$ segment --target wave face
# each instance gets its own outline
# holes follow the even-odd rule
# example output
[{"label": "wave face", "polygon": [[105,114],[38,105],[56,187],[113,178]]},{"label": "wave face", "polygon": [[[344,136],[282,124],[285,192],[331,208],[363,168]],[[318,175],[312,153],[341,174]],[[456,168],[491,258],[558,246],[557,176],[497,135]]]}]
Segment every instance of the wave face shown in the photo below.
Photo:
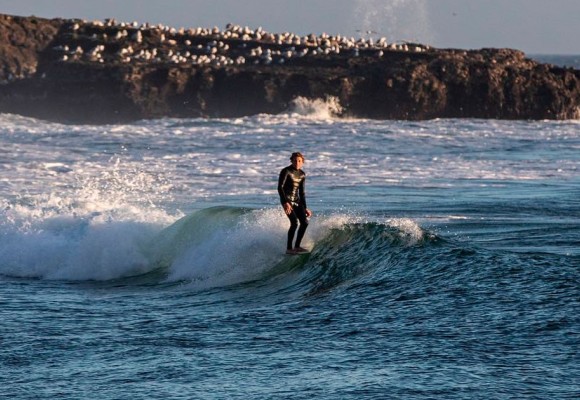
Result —
[{"label": "wave face", "polygon": [[186,282],[194,289],[204,289],[239,284],[268,279],[296,268],[301,267],[299,281],[305,280],[303,291],[320,291],[369,273],[387,268],[396,254],[400,256],[404,249],[435,241],[434,236],[428,234],[410,219],[368,222],[357,216],[334,214],[318,216],[308,231],[304,244],[312,249],[312,254],[304,256],[287,256],[284,252],[288,221],[278,208],[260,210],[221,206],[197,211],[162,229],[159,225],[136,221],[115,220],[98,212],[80,217],[60,214],[37,216],[31,221],[12,219],[12,224],[5,223],[0,242],[0,274],[16,277],[32,277],[53,280],[114,280],[154,273],[158,282]]},{"label": "wave face", "polygon": [[290,273],[286,284],[295,288],[300,295],[327,289],[373,270],[380,270],[394,253],[401,253],[400,249],[418,245],[424,241],[427,234],[412,221],[361,222],[359,217],[336,214],[317,217],[308,232],[304,244],[313,250],[310,255],[290,256],[284,254],[285,240],[288,223],[280,210],[253,210],[229,207],[215,207],[197,212],[180,220],[160,233],[154,241],[156,245],[149,256],[158,264],[167,269],[167,281],[188,280],[194,288],[204,288],[275,279],[280,284],[280,274]]}]

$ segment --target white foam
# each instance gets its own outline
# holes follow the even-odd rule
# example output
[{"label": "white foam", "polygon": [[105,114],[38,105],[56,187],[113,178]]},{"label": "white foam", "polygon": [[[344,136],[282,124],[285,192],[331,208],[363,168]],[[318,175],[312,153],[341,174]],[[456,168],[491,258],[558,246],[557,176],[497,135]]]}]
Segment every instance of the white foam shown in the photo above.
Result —
[{"label": "white foam", "polygon": [[58,215],[42,217],[19,216],[17,210],[10,210],[0,216],[2,220],[0,240],[0,273],[11,276],[69,280],[108,280],[142,273],[148,271],[149,265],[143,254],[142,250],[160,229],[159,225],[141,222],[125,222],[112,220],[101,214],[79,216],[71,215]]},{"label": "white foam", "polygon": [[4,199],[0,219],[0,274],[21,277],[36,277],[48,279],[77,280],[108,280],[146,272],[150,266],[142,251],[163,226],[172,222],[177,217],[164,212],[149,201],[133,201],[140,191],[150,187],[150,182],[137,175],[122,176],[114,173],[96,180],[88,179],[69,191],[23,196],[12,200]]},{"label": "white foam", "polygon": [[[309,188],[318,195],[333,194],[327,187],[335,187],[338,176],[342,185],[363,190],[387,187],[392,184],[438,187],[468,185],[477,180],[504,180],[573,179],[578,173],[578,162],[571,156],[553,157],[554,149],[564,145],[566,151],[578,148],[578,131],[573,123],[459,120],[441,120],[420,122],[348,120],[333,118],[334,101],[297,99],[296,106],[301,114],[294,112],[277,115],[263,115],[234,120],[174,120],[144,121],[131,125],[107,126],[67,126],[0,114],[0,144],[18,151],[0,153],[0,188],[5,196],[20,196],[25,192],[35,195],[56,191],[63,197],[78,195],[70,187],[97,185],[105,191],[112,187],[121,196],[120,203],[136,203],[169,204],[177,193],[179,204],[193,203],[200,199],[252,195],[256,197],[274,188],[278,170],[287,165],[289,152],[295,150],[305,152]],[[506,147],[512,146],[518,151],[531,145],[532,150],[548,148],[547,158],[541,152],[533,159],[504,157]],[[490,152],[497,147],[501,152]]]}]

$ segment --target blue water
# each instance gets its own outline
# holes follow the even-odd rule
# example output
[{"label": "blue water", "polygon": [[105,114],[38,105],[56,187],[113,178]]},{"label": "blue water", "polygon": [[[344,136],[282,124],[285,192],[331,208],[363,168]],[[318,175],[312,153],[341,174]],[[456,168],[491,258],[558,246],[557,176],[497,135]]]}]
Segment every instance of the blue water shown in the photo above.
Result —
[{"label": "blue water", "polygon": [[[312,399],[577,399],[580,395],[580,173],[580,124],[576,121],[435,120],[420,122],[333,119],[327,102],[305,103],[285,115],[215,120],[160,120],[108,126],[64,125],[0,114],[0,302],[0,397],[20,399]],[[312,250],[311,255],[284,256],[287,223],[275,190],[278,173],[294,150],[306,154],[307,202],[314,213],[303,244]]]}]

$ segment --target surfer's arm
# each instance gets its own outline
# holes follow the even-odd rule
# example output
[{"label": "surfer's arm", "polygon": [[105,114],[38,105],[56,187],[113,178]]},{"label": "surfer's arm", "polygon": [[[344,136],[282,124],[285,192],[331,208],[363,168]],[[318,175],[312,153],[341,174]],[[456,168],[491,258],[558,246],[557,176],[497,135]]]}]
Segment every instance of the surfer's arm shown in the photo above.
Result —
[{"label": "surfer's arm", "polygon": [[307,217],[311,217],[312,216],[312,212],[308,209],[306,204],[305,187],[305,179],[306,181],[305,175],[301,182],[299,187],[300,201],[305,211]]},{"label": "surfer's arm", "polygon": [[281,203],[285,210],[286,208],[286,204],[290,205],[290,202],[286,196],[286,194],[284,191],[284,186],[286,183],[286,179],[288,179],[288,172],[285,168],[280,172],[280,176],[278,179],[278,193],[280,196],[280,205]]},{"label": "surfer's arm", "polygon": [[306,210],[307,210],[306,200],[305,191],[305,184],[306,176],[304,175],[299,185],[299,200],[302,207]]}]

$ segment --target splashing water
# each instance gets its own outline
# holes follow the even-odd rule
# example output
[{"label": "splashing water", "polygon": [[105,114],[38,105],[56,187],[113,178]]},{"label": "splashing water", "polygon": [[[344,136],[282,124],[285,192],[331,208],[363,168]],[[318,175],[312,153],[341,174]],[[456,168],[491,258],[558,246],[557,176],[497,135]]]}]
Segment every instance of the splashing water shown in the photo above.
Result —
[{"label": "splashing water", "polygon": [[329,120],[335,118],[343,112],[343,109],[337,97],[329,96],[324,99],[309,99],[302,97],[298,97],[292,101],[291,108],[291,113],[314,119]]},{"label": "splashing water", "polygon": [[432,42],[432,35],[430,27],[427,2],[424,0],[356,0],[355,4],[353,25],[355,30],[368,34],[374,34],[380,36],[387,36],[390,42],[401,40],[416,41],[422,43],[428,43]]},{"label": "splashing water", "polygon": [[38,195],[24,195],[13,201],[3,200],[0,215],[0,257],[0,274],[27,277],[40,277],[50,279],[85,280],[107,280],[123,276],[143,274],[151,268],[141,251],[161,228],[171,222],[179,215],[170,215],[156,206],[148,194],[153,192],[149,189],[167,190],[167,182],[157,176],[135,170],[131,173],[120,172],[120,163],[116,162],[110,169],[97,176],[91,177],[76,176],[74,185],[61,191]]}]

